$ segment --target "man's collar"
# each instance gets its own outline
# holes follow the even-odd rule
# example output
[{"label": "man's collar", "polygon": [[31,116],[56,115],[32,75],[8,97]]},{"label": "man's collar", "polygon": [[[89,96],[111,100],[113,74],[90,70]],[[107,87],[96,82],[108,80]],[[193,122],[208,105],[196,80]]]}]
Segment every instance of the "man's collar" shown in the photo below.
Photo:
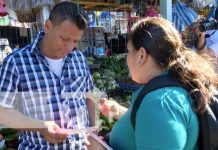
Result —
[{"label": "man's collar", "polygon": [[39,50],[39,44],[42,39],[43,38],[45,34],[44,30],[40,31],[34,40],[32,44],[30,52],[33,53],[31,52],[35,52]]}]

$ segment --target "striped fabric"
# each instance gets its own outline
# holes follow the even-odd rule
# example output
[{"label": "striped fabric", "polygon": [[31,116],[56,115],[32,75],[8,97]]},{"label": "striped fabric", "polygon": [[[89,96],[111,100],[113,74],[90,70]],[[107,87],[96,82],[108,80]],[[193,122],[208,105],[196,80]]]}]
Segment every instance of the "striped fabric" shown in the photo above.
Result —
[{"label": "striped fabric", "polygon": [[[60,127],[74,129],[88,127],[89,125],[89,120],[86,102],[85,92],[89,91],[93,89],[93,84],[89,70],[84,56],[80,51],[74,50],[64,59],[64,64],[61,77],[58,77],[49,66],[44,56],[40,54],[40,51],[38,47],[39,42],[44,35],[44,32],[40,32],[33,43],[20,50],[14,52],[7,57],[4,61],[0,71],[0,105],[9,108],[14,108],[18,107],[26,116],[42,120],[54,120]],[[82,134],[70,136],[61,144],[48,144],[39,132],[21,132],[19,138],[19,149],[52,149],[50,150],[57,149],[65,150],[74,149],[86,149],[84,142],[84,135]]]},{"label": "striped fabric", "polygon": [[212,7],[208,14],[208,18],[215,18],[215,15],[216,7]]},{"label": "striped fabric", "polygon": [[173,21],[174,24],[177,29],[177,30],[182,31],[184,31],[185,27],[189,25],[194,21],[196,20],[198,16],[196,12],[192,9],[190,8],[185,4],[181,2],[176,2],[178,3],[174,4],[172,9]]}]

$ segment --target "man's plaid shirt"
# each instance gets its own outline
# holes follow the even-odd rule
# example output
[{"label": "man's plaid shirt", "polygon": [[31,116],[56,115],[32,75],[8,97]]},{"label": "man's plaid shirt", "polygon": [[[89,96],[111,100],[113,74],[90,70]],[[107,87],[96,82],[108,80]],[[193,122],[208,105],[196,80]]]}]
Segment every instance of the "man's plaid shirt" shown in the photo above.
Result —
[{"label": "man's plaid shirt", "polygon": [[[18,106],[22,113],[29,117],[42,120],[50,121],[55,121],[61,128],[70,128],[72,129],[88,127],[89,125],[89,119],[86,102],[85,92],[89,91],[93,89],[93,84],[88,66],[85,58],[81,51],[73,50],[64,60],[64,65],[62,71],[61,77],[58,77],[50,67],[44,56],[41,54],[38,46],[40,41],[44,36],[44,32],[40,32],[37,36],[33,43],[22,49],[16,51],[9,55],[3,62],[0,72],[0,105],[9,108],[14,108]],[[85,149],[84,140],[84,135],[82,134],[71,136],[62,143],[60,144],[49,144],[39,132],[32,132],[22,131],[19,136],[19,149],[62,149],[60,150],[69,149]]]}]

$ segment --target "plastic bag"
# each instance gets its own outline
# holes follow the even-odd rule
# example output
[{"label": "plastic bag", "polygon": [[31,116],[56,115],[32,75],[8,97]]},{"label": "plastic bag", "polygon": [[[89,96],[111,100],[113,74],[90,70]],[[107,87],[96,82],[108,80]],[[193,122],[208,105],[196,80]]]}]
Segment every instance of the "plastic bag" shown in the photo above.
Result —
[{"label": "plastic bag", "polygon": [[32,8],[38,8],[42,7],[46,5],[54,5],[55,4],[54,0],[32,0]]},{"label": "plastic bag", "polygon": [[152,17],[157,16],[156,9],[155,9],[157,6],[157,0],[155,0],[155,5],[152,5],[153,0],[151,0],[151,2],[150,9],[146,12],[145,16],[147,16]]},{"label": "plastic bag", "polygon": [[11,18],[15,20],[19,20],[17,18],[17,16],[16,12],[7,6],[5,8],[10,17]]},{"label": "plastic bag", "polygon": [[0,16],[2,17],[7,15],[8,14],[4,6],[4,1],[2,0],[0,0]]},{"label": "plastic bag", "polygon": [[36,18],[36,22],[40,23],[38,25],[39,29],[42,29],[45,22],[49,17],[50,11],[50,10],[49,6],[45,6],[41,7],[39,12],[37,14]]},{"label": "plastic bag", "polygon": [[146,16],[148,16],[152,17],[157,16],[156,11],[154,7],[155,6],[151,6],[147,13],[146,12]]},{"label": "plastic bag", "polygon": [[193,0],[192,4],[193,8],[200,10],[207,6],[212,7],[212,6],[216,6],[216,0]]},{"label": "plastic bag", "polygon": [[5,8],[6,7],[0,6],[0,16],[2,17],[7,15],[8,14]]},{"label": "plastic bag", "polygon": [[0,6],[4,6],[4,1],[2,0],[0,0]]},{"label": "plastic bag", "polygon": [[5,3],[8,7],[13,9],[13,10],[22,14],[30,14],[32,13],[31,0],[5,0]]},{"label": "plastic bag", "polygon": [[31,4],[31,0],[5,0],[5,3],[7,6],[8,7],[16,12],[17,17],[18,21],[23,22],[35,22],[36,18],[35,20],[35,14],[32,9]]}]

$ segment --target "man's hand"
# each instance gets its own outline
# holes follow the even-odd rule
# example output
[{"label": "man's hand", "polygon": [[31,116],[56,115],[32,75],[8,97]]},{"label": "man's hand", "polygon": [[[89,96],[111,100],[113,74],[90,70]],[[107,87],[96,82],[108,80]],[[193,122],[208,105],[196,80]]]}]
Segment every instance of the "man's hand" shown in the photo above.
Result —
[{"label": "man's hand", "polygon": [[65,131],[61,129],[55,122],[51,121],[45,121],[44,124],[46,127],[46,128],[41,130],[41,133],[44,137],[47,142],[55,144],[63,142],[63,140],[65,140],[68,135],[68,134],[64,132]]},{"label": "man's hand", "polygon": [[205,53],[207,51],[205,46],[206,46],[205,32],[201,32],[199,29],[200,23],[202,20],[203,19],[199,19],[198,21],[194,23],[194,31],[197,36],[196,46],[195,44],[195,46],[198,51],[196,52],[201,53]]}]

